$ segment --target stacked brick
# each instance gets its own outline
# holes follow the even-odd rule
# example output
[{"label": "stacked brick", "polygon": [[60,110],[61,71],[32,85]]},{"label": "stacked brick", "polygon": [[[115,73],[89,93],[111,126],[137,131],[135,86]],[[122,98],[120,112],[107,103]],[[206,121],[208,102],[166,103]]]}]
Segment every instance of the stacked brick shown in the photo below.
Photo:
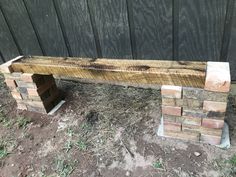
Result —
[{"label": "stacked brick", "polygon": [[7,72],[9,73],[4,73],[6,86],[7,85],[10,89],[11,93],[14,99],[16,100],[18,109],[31,111],[41,113],[47,113],[55,106],[59,103],[60,99],[60,95],[58,89],[57,89],[55,81],[52,75],[42,75],[25,73],[17,72],[12,72],[14,73]]},{"label": "stacked brick", "polygon": [[164,130],[164,136],[169,137],[193,141],[198,141],[215,145],[219,145],[221,142],[222,130],[224,126],[224,122],[227,104],[227,100],[228,94],[230,90],[230,72],[228,63],[208,62],[207,67],[205,83],[205,89],[176,86],[164,85],[161,90],[162,98],[162,110]]}]

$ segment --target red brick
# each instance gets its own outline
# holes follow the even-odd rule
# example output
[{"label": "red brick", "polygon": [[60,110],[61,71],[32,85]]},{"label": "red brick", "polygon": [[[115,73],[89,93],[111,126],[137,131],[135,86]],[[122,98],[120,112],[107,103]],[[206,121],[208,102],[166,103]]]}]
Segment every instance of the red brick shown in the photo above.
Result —
[{"label": "red brick", "polygon": [[182,119],[182,123],[185,124],[192,125],[201,126],[202,122],[202,119],[201,118],[187,117],[183,117]]},{"label": "red brick", "polygon": [[177,102],[175,98],[162,98],[162,105],[169,106],[176,106],[177,104]]},{"label": "red brick", "polygon": [[32,82],[30,83],[31,82],[26,82],[18,80],[16,82],[18,87],[32,88],[37,88],[36,84]]},{"label": "red brick", "polygon": [[181,131],[181,123],[172,122],[164,121],[164,131],[167,131],[165,130],[170,131]]},{"label": "red brick", "polygon": [[213,91],[218,92],[229,92],[230,90],[231,79],[230,74],[230,70],[229,63],[227,62],[207,62],[207,67],[205,85],[205,90]]},{"label": "red brick", "polygon": [[202,100],[203,98],[204,89],[201,89],[193,87],[183,87],[183,98],[186,99],[191,99]]},{"label": "red brick", "polygon": [[206,111],[222,112],[226,112],[227,103],[225,102],[220,102],[208,101],[204,101],[203,106],[203,110]]},{"label": "red brick", "polygon": [[168,115],[181,116],[182,110],[182,108],[180,107],[164,106],[162,104],[162,114],[166,115],[164,114]]},{"label": "red brick", "polygon": [[223,128],[224,124],[224,120],[220,120],[212,119],[204,118],[202,121],[202,125],[203,127],[212,128],[217,128],[215,129]]},{"label": "red brick", "polygon": [[226,113],[224,112],[220,112],[208,111],[210,112],[205,112],[207,113],[207,117],[205,118],[217,119],[222,120],[226,119],[225,118]]},{"label": "red brick", "polygon": [[13,89],[17,87],[15,80],[11,79],[5,79],[5,82],[7,86],[11,89]]},{"label": "red brick", "polygon": [[205,142],[203,143],[207,143],[213,145],[220,145],[221,143],[221,136],[212,135],[208,134],[201,134],[200,141]]},{"label": "red brick", "polygon": [[206,118],[207,114],[205,113],[201,110],[190,110],[183,108],[183,114],[182,112],[183,116],[190,117],[202,118]]},{"label": "red brick", "polygon": [[34,82],[33,78],[34,74],[28,73],[23,73],[21,76],[21,80],[25,82]]},{"label": "red brick", "polygon": [[22,110],[27,110],[27,108],[25,104],[21,102],[17,102],[17,109]]},{"label": "red brick", "polygon": [[167,85],[163,85],[161,88],[161,91],[162,97],[173,98],[181,98],[182,96],[182,87],[176,86]]},{"label": "red brick", "polygon": [[178,139],[189,141],[199,141],[200,135],[199,133],[195,132],[179,132],[169,131],[165,131],[164,134],[165,137],[168,137]]},{"label": "red brick", "polygon": [[13,98],[17,100],[22,100],[22,97],[20,93],[14,91],[12,92],[11,93]]},{"label": "red brick", "polygon": [[200,126],[192,125],[182,124],[182,131],[198,132],[202,134],[212,135],[217,136],[221,136],[222,132],[222,129],[208,128]]},{"label": "red brick", "polygon": [[179,116],[166,115],[162,115],[163,117],[164,122],[176,122],[176,117],[177,117]]},{"label": "red brick", "polygon": [[4,77],[7,79],[19,80],[21,76],[22,73],[20,72],[15,72],[11,73],[4,73]]},{"label": "red brick", "polygon": [[39,96],[38,91],[38,89],[36,88],[27,88],[28,95],[31,96]]}]

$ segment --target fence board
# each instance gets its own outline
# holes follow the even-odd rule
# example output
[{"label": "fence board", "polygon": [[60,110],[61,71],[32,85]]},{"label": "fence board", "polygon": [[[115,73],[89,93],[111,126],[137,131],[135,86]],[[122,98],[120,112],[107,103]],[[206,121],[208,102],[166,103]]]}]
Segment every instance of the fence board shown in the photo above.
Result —
[{"label": "fence board", "polygon": [[49,56],[68,56],[68,51],[66,46],[65,43],[57,16],[54,5],[53,6],[53,1],[49,1],[33,0],[25,0],[26,4],[28,8],[33,22],[38,31],[40,39],[41,39],[43,47],[45,51],[45,54]]},{"label": "fence board", "polygon": [[85,0],[70,0],[72,1],[64,0],[58,0],[58,6],[62,16],[62,18],[67,36],[71,47],[72,53],[73,56],[88,57],[97,57],[96,47],[94,39],[94,37],[90,20],[89,12],[87,6],[87,1]]},{"label": "fence board", "polygon": [[0,64],[4,63],[5,61],[1,51],[0,52]]},{"label": "fence board", "polygon": [[91,9],[94,13],[95,25],[97,29],[98,33],[99,40],[101,47],[102,53],[102,57],[113,58],[132,58],[132,54],[130,40],[129,28],[128,24],[127,9],[127,5],[125,0],[118,0],[120,1],[114,0],[90,0],[90,6]]},{"label": "fence board", "polygon": [[144,59],[152,59],[156,58],[165,59],[172,59],[172,30],[172,0],[148,0],[148,4],[146,0],[131,0],[133,3],[133,14],[135,39],[137,47],[137,58]]},{"label": "fence board", "polygon": [[19,53],[18,50],[15,44],[13,39],[6,22],[3,15],[1,11],[0,12],[0,32],[0,47],[2,55],[6,61],[11,59],[15,57],[20,54]]},{"label": "fence board", "polygon": [[230,62],[231,72],[231,79],[236,80],[236,3],[234,0],[234,10],[233,8],[234,12],[232,22],[231,37],[229,45],[228,56],[227,60]]},{"label": "fence board", "polygon": [[180,0],[179,8],[179,59],[184,60],[211,60],[218,61],[220,58],[220,53],[221,49],[224,26],[224,21],[226,13],[226,9],[227,1],[225,0]]},{"label": "fence board", "polygon": [[41,50],[36,36],[32,26],[23,2],[24,1],[6,0],[1,0],[1,4],[2,8],[4,11],[6,16],[9,20],[8,21],[13,31],[22,51],[24,55],[42,55],[42,51]]}]

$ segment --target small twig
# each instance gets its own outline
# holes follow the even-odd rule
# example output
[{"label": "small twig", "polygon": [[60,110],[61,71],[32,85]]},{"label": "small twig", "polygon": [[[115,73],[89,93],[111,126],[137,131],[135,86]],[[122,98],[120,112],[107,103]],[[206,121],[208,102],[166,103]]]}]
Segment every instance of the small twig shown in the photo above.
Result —
[{"label": "small twig", "polygon": [[122,144],[125,148],[127,152],[131,155],[132,158],[134,158],[134,154],[130,151],[131,150],[127,148],[127,147],[121,139],[120,140]]}]

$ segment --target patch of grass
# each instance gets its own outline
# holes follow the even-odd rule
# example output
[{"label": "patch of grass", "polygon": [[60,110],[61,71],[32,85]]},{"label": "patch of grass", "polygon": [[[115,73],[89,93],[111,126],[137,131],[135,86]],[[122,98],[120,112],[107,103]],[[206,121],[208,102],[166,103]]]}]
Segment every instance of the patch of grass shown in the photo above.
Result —
[{"label": "patch of grass", "polygon": [[77,141],[75,145],[77,146],[79,150],[83,151],[87,150],[87,146],[86,142],[81,139]]},{"label": "patch of grass", "polygon": [[0,159],[1,159],[5,157],[9,154],[7,150],[7,146],[6,148],[7,144],[6,141],[2,140],[0,140]]},{"label": "patch of grass", "polygon": [[222,158],[214,160],[213,163],[213,164],[215,168],[215,169],[219,171],[222,177],[224,176],[225,177],[235,177],[236,173],[236,154],[234,154],[231,158],[227,159],[222,159]]},{"label": "patch of grass", "polygon": [[157,161],[153,163],[153,167],[157,169],[163,169],[163,165],[161,160]]},{"label": "patch of grass", "polygon": [[65,144],[64,148],[66,151],[67,154],[72,148],[73,146],[73,144],[71,140],[68,140]]},{"label": "patch of grass", "polygon": [[11,128],[14,124],[14,120],[12,119],[6,118],[8,117],[4,114],[3,110],[0,110],[0,124],[1,122],[3,126],[9,128]]},{"label": "patch of grass", "polygon": [[63,159],[58,158],[57,160],[56,158],[56,173],[61,177],[66,177],[70,175],[74,170],[75,161],[74,163],[70,163],[66,161]]},{"label": "patch of grass", "polygon": [[236,167],[236,154],[234,154],[229,161],[230,164],[234,167]]},{"label": "patch of grass", "polygon": [[4,77],[1,73],[0,75],[0,88],[5,87],[4,81]]},{"label": "patch of grass", "polygon": [[49,176],[45,174],[46,170],[46,168],[44,167],[42,167],[39,173],[39,177],[54,177],[56,176],[49,175]]},{"label": "patch of grass", "polygon": [[86,132],[90,132],[92,128],[91,124],[86,122],[82,124],[81,125],[81,129]]},{"label": "patch of grass", "polygon": [[29,118],[23,117],[18,117],[16,123],[18,128],[26,129],[27,125],[33,121]]},{"label": "patch of grass", "polygon": [[67,130],[67,134],[70,138],[71,137],[74,135],[74,132],[72,128],[68,128]]}]

